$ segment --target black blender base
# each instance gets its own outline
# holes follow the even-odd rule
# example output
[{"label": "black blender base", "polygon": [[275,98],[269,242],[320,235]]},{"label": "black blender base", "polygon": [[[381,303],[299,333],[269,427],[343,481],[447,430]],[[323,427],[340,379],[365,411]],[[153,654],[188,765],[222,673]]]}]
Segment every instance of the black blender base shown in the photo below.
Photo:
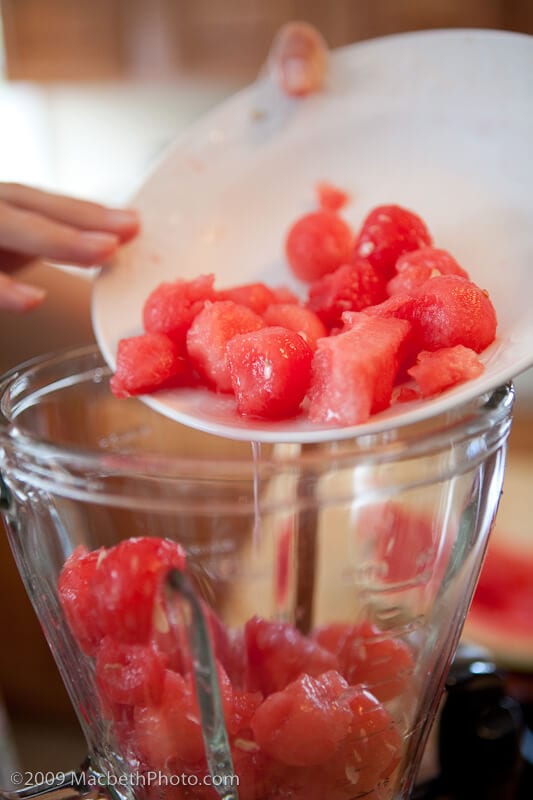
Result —
[{"label": "black blender base", "polygon": [[450,670],[446,686],[445,700],[436,724],[439,773],[415,788],[410,800],[533,800],[533,741],[531,704],[517,700],[509,690],[509,678],[493,664],[484,653],[460,648]]}]

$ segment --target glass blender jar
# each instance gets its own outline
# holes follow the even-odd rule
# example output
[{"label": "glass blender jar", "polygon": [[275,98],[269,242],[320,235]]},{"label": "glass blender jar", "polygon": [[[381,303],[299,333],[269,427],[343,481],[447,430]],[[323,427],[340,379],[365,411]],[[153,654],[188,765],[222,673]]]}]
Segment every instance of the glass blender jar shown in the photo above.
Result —
[{"label": "glass blender jar", "polygon": [[184,429],[135,400],[119,401],[108,391],[109,370],[96,349],[87,348],[36,360],[9,373],[1,383],[0,434],[1,507],[14,557],[83,728],[88,748],[88,763],[60,787],[75,792],[98,791],[122,798],[281,800],[398,800],[408,798],[477,579],[501,491],[514,390],[507,386],[426,422],[373,435],[317,445],[277,445],[252,448]]}]

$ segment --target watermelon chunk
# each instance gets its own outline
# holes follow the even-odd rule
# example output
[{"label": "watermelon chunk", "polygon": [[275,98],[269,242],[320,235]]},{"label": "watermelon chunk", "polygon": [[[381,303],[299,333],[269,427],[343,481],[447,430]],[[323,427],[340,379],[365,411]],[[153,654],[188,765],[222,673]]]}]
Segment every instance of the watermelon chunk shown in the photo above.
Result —
[{"label": "watermelon chunk", "polygon": [[285,249],[289,264],[295,276],[301,280],[311,282],[336,269],[342,264],[349,260],[352,248],[353,236],[351,229],[338,215],[330,211],[318,211],[306,215],[299,219],[291,228],[287,236]]},{"label": "watermelon chunk", "polygon": [[259,330],[266,326],[262,318],[247,307],[228,300],[208,303],[196,317],[187,334],[187,350],[192,364],[210,385],[222,392],[232,392],[232,383],[229,365],[227,361],[227,344],[234,336]]},{"label": "watermelon chunk", "polygon": [[337,659],[334,655],[314,641],[305,637],[289,623],[267,621],[258,617],[253,617],[245,625],[245,640],[248,665],[246,679],[247,688],[251,691],[260,691],[265,696],[283,689],[303,673],[314,676],[337,668]]},{"label": "watermelon chunk", "polygon": [[455,275],[433,277],[424,283],[412,295],[398,294],[378,305],[365,309],[364,313],[372,316],[393,317],[408,320],[413,326],[413,349],[415,353],[425,350],[433,351],[443,348],[454,347],[459,344],[480,353],[495,339],[497,323],[495,310],[487,293],[474,283]]},{"label": "watermelon chunk", "polygon": [[99,613],[96,607],[93,587],[95,574],[101,559],[105,557],[106,552],[103,547],[96,551],[88,552],[84,546],[78,546],[65,562],[58,580],[58,597],[69,627],[77,643],[84,653],[91,656],[95,655],[99,644],[104,635]]},{"label": "watermelon chunk", "polygon": [[324,763],[334,754],[341,741],[347,736],[353,715],[347,704],[339,698],[348,686],[337,672],[329,671],[315,678],[305,674],[287,685],[283,690],[270,695],[258,708],[252,720],[252,728],[255,739],[263,751],[281,763],[296,766],[311,766]]},{"label": "watermelon chunk", "polygon": [[420,392],[413,388],[408,386],[399,386],[395,397],[393,392],[393,396],[392,403],[406,403],[416,401],[421,398]]},{"label": "watermelon chunk", "polygon": [[427,280],[435,276],[452,274],[469,280],[469,275],[446,250],[430,247],[426,247],[406,253],[399,258],[396,264],[396,275],[387,283],[387,293],[391,295],[401,293],[410,293],[417,289]]},{"label": "watermelon chunk", "polygon": [[390,778],[400,761],[402,745],[401,737],[388,712],[374,696],[362,686],[351,690],[349,701],[349,707],[353,715],[347,735],[330,761],[321,768],[328,786],[328,800],[351,800],[355,797],[378,799],[387,795],[380,793],[385,790],[382,784]]},{"label": "watermelon chunk", "polygon": [[330,183],[325,181],[323,182],[319,182],[316,186],[316,192],[319,204],[323,210],[338,211],[347,204],[349,200],[349,196],[346,192]]},{"label": "watermelon chunk", "polygon": [[363,683],[379,701],[386,702],[398,696],[404,691],[410,680],[414,669],[414,659],[410,648],[403,641],[389,635],[370,623],[365,622],[357,625],[338,623],[323,626],[315,631],[314,639],[320,646],[336,655],[338,659],[339,670],[348,683],[353,687]]},{"label": "watermelon chunk", "polygon": [[327,422],[344,425],[354,425],[367,421],[371,414],[387,407],[390,402],[394,382],[399,368],[400,350],[410,331],[410,325],[402,320],[394,320],[401,325],[390,325],[391,319],[379,319],[353,312],[349,318],[350,329],[338,335],[319,340],[318,347],[313,360],[313,375],[309,395],[309,418],[314,422]]},{"label": "watermelon chunk", "polygon": [[426,282],[418,291],[416,295],[417,302],[411,312],[416,335],[421,333],[420,350],[435,350],[460,344],[480,354],[495,338],[497,324],[495,311],[487,293],[474,283],[452,275],[433,278]]},{"label": "watermelon chunk", "polygon": [[190,385],[194,380],[184,351],[165,335],[156,333],[149,333],[119,340],[116,370],[110,381],[110,387],[115,397],[122,398],[151,393],[168,388],[172,388],[182,385]]},{"label": "watermelon chunk", "polygon": [[429,397],[482,374],[484,370],[484,366],[479,359],[476,352],[462,345],[457,345],[453,347],[443,348],[433,352],[423,351],[418,354],[417,363],[407,371],[415,380],[423,397]]},{"label": "watermelon chunk", "polygon": [[268,326],[282,326],[299,334],[314,352],[316,348],[317,339],[327,336],[327,331],[324,325],[317,315],[307,308],[290,304],[284,304],[276,303],[268,307],[263,314],[263,318]]},{"label": "watermelon chunk", "polygon": [[382,302],[386,297],[386,289],[384,281],[368,261],[358,258],[352,263],[343,265],[333,272],[326,275],[311,285],[308,295],[307,308],[314,312],[322,321],[328,329],[339,328],[342,323],[342,314],[347,311],[359,311],[369,306]]},{"label": "watermelon chunk", "polygon": [[145,331],[151,333],[162,333],[167,335],[179,345],[183,346],[186,333],[196,315],[203,307],[206,300],[216,301],[216,293],[214,289],[214,274],[200,276],[190,281],[178,280],[172,283],[162,283],[148,296],[143,308],[143,323]]},{"label": "watermelon chunk", "polygon": [[246,306],[259,315],[262,315],[269,305],[277,301],[275,292],[263,283],[262,282],[245,284],[219,291],[217,300],[230,300],[240,305]]},{"label": "watermelon chunk", "polygon": [[268,327],[260,330],[235,336],[227,344],[227,361],[239,413],[243,415],[264,419],[286,419],[297,414],[308,389],[311,377],[312,350],[302,337],[293,331],[280,327]]},{"label": "watermelon chunk", "polygon": [[365,258],[371,263],[382,277],[388,280],[393,277],[396,263],[402,254],[433,244],[431,236],[423,220],[413,212],[396,205],[384,205],[375,208],[370,212],[364,221],[355,244],[355,254],[360,257]]},{"label": "watermelon chunk", "polygon": [[93,579],[95,603],[99,613],[101,626],[105,634],[120,642],[132,644],[147,644],[153,627],[154,602],[165,574],[170,568],[185,569],[185,554],[180,545],[170,540],[146,537],[126,539],[109,550],[104,558],[99,563]]},{"label": "watermelon chunk", "polygon": [[162,696],[166,662],[163,656],[150,647],[139,645],[129,645],[120,643],[105,637],[99,648],[96,660],[96,683],[101,696],[110,704],[135,705],[157,704]]},{"label": "watermelon chunk", "polygon": [[133,739],[134,749],[138,757],[152,769],[162,770],[166,773],[178,767],[179,763],[184,762],[189,765],[204,761],[204,746],[196,699],[191,681],[167,669],[164,676],[162,695],[160,703],[139,706],[135,708]]},{"label": "watermelon chunk", "polygon": [[285,286],[272,287],[275,298],[274,302],[278,304],[294,304],[299,305],[300,301],[298,297],[292,290]]},{"label": "watermelon chunk", "polygon": [[366,557],[381,565],[379,579],[381,583],[402,583],[426,580],[434,569],[438,536],[431,515],[417,509],[407,507],[397,502],[390,501],[385,503],[373,504],[362,509],[357,518],[357,534],[362,544],[366,542],[370,550]]}]

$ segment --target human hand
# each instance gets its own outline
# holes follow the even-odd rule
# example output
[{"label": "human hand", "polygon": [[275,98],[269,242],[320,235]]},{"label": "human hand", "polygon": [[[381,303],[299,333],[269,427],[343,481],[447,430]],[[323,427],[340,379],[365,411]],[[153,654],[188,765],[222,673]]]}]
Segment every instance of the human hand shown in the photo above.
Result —
[{"label": "human hand", "polygon": [[326,42],[318,31],[308,23],[302,22],[291,22],[284,25],[277,33],[272,44],[268,58],[267,66],[271,75],[285,93],[291,96],[305,96],[320,89],[326,73],[328,57],[328,50]]},{"label": "human hand", "polygon": [[[16,280],[9,274],[37,257],[79,266],[92,266],[100,264],[110,258],[121,244],[136,235],[139,227],[138,219],[134,211],[107,208],[98,204],[49,193],[17,184],[0,183],[0,310],[25,311],[33,309],[43,301],[46,292],[42,289]],[[274,39],[268,58],[267,67],[273,78],[284,92],[291,96],[304,96],[320,89],[327,69],[327,46],[321,34],[306,22],[289,22],[281,28]]]},{"label": "human hand", "polygon": [[140,225],[135,211],[108,208],[97,204],[50,193],[17,184],[0,183],[0,310],[25,311],[33,309],[43,301],[46,293],[43,289],[18,281],[9,274],[38,257],[77,266],[93,266],[101,264],[111,257],[120,245],[135,236]]}]

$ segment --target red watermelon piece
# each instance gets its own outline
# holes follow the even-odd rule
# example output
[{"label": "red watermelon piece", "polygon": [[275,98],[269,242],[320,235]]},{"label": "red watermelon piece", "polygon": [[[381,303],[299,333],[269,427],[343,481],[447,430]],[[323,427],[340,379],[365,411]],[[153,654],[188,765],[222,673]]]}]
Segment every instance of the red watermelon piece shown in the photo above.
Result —
[{"label": "red watermelon piece", "polygon": [[154,603],[165,575],[170,568],[185,569],[185,553],[180,545],[170,540],[147,537],[126,539],[107,551],[106,556],[99,563],[93,579],[95,604],[98,610],[101,626],[106,635],[120,642],[132,644],[147,644],[153,628]]},{"label": "red watermelon piece", "polygon": [[434,569],[438,539],[438,531],[430,514],[419,509],[408,507],[392,500],[384,503],[369,505],[363,509],[357,518],[357,535],[366,546],[365,551],[369,560],[381,565],[379,580],[383,583],[412,583],[427,579]]},{"label": "red watermelon piece", "polygon": [[353,715],[347,735],[330,761],[321,768],[326,780],[328,800],[351,800],[355,797],[378,799],[383,796],[384,785],[399,764],[402,750],[402,742],[400,734],[388,712],[374,696],[363,687],[355,687],[349,697],[349,707]]},{"label": "red watermelon piece", "polygon": [[391,319],[381,319],[354,312],[349,315],[350,329],[343,333],[320,340],[313,361],[313,375],[309,395],[309,417],[311,421],[321,423],[328,422],[340,425],[354,425],[367,421],[371,414],[387,407],[390,402],[394,381],[398,372],[401,348],[410,332],[410,325],[402,320],[394,320],[404,324],[390,325]]},{"label": "red watermelon piece", "polygon": [[249,308],[230,301],[220,301],[213,303],[207,303],[201,312],[196,317],[187,334],[187,350],[192,364],[207,383],[222,392],[232,392],[231,374],[227,357],[227,344],[234,336],[258,330],[265,327],[263,319]]},{"label": "red watermelon piece", "polygon": [[316,187],[316,191],[318,202],[322,210],[337,211],[344,207],[349,201],[349,195],[343,190],[328,182],[325,181],[317,183]]},{"label": "red watermelon piece", "polygon": [[337,667],[337,660],[334,655],[303,635],[288,623],[270,621],[253,616],[245,625],[245,640],[247,660],[246,688],[252,691],[259,691],[265,696],[284,689],[289,683],[297,678],[304,672],[314,677]]},{"label": "red watermelon piece", "polygon": [[378,305],[365,309],[365,313],[373,316],[401,318],[409,321],[413,327],[412,346],[415,353],[425,350],[434,351],[442,348],[453,347],[459,344],[480,353],[495,339],[497,323],[495,310],[487,293],[474,283],[454,275],[433,277],[424,283],[411,295],[402,294],[395,295]]},{"label": "red watermelon piece", "polygon": [[167,669],[164,678],[161,701],[157,704],[144,705],[136,707],[133,736],[134,749],[140,759],[152,769],[166,772],[184,762],[188,767],[204,760],[204,747],[196,698],[192,681]]},{"label": "red watermelon piece", "polygon": [[259,315],[262,315],[270,304],[277,302],[276,293],[262,282],[245,284],[219,291],[217,300],[230,300],[240,305],[246,306]]},{"label": "red watermelon piece", "polygon": [[192,280],[180,280],[170,283],[166,282],[161,284],[148,296],[143,308],[143,323],[145,331],[151,333],[162,333],[167,335],[179,345],[184,346],[186,333],[196,315],[203,307],[206,300],[213,301],[217,299],[214,287],[214,274],[200,276]]},{"label": "red watermelon piece", "polygon": [[302,337],[293,331],[280,327],[268,327],[260,330],[235,336],[227,344],[227,361],[230,373],[232,387],[236,398],[238,411],[241,415],[264,419],[286,419],[297,414],[309,387],[311,375],[312,350]]},{"label": "red watermelon piece", "polygon": [[347,684],[337,672],[331,671],[314,678],[305,674],[287,685],[283,690],[270,695],[256,711],[252,721],[252,728],[255,740],[265,753],[283,764],[306,767],[321,764],[330,759],[348,733],[353,715],[348,706],[340,697],[347,688]]},{"label": "red watermelon piece", "polygon": [[263,314],[263,318],[268,326],[281,326],[298,333],[314,352],[316,348],[317,339],[327,336],[327,331],[324,325],[317,315],[307,308],[291,304],[284,304],[276,303],[268,307]]},{"label": "red watermelon piece", "polygon": [[353,236],[351,229],[338,215],[330,211],[322,210],[305,215],[295,222],[289,231],[286,241],[286,255],[290,266],[295,276],[301,280],[311,282],[320,278],[324,275],[333,271],[349,260],[352,248]]},{"label": "red watermelon piece", "polygon": [[272,287],[275,298],[274,302],[278,304],[294,304],[299,305],[300,301],[298,297],[292,290],[285,286]]},{"label": "red watermelon piece", "polygon": [[120,340],[118,347],[116,370],[110,381],[110,389],[116,397],[122,398],[151,393],[163,389],[192,384],[194,380],[185,352],[164,334],[149,333]]},{"label": "red watermelon piece", "polygon": [[533,669],[533,616],[531,612],[533,605],[533,552],[521,549],[513,549],[493,540],[489,546],[465,625],[463,635],[466,640],[485,647],[494,652],[500,664],[523,671]]},{"label": "red watermelon piece", "polygon": [[352,263],[343,265],[331,273],[326,275],[311,285],[308,295],[307,307],[317,315],[328,329],[340,328],[342,322],[342,314],[347,311],[359,311],[367,307],[382,302],[386,297],[386,289],[384,281],[368,261],[358,258]]},{"label": "red watermelon piece", "polygon": [[414,659],[410,648],[401,640],[389,635],[367,621],[356,625],[333,623],[317,629],[314,634],[314,639],[321,646],[338,657],[339,670],[348,683],[353,687],[363,683],[380,702],[386,702],[400,695],[409,683],[414,667]]},{"label": "red watermelon piece", "polygon": [[96,683],[101,697],[110,704],[135,705],[157,704],[161,700],[166,664],[165,658],[149,646],[122,644],[110,638],[105,638],[99,648],[96,660]]},{"label": "red watermelon piece", "polygon": [[403,254],[432,244],[431,236],[423,220],[413,212],[396,205],[384,205],[375,208],[370,212],[364,221],[355,243],[355,255],[367,259],[383,278],[388,279],[393,277],[396,263]]},{"label": "red watermelon piece", "polygon": [[106,552],[104,548],[89,553],[84,546],[78,546],[66,560],[58,580],[58,597],[69,627],[76,641],[83,652],[91,656],[95,655],[99,644],[104,635],[99,613],[96,607],[94,595],[94,579],[99,563],[105,556]]},{"label": "red watermelon piece", "polygon": [[415,380],[423,397],[430,397],[456,385],[477,377],[483,373],[484,367],[475,351],[461,345],[453,347],[443,348],[433,352],[423,351],[418,354],[417,363],[407,371]]},{"label": "red watermelon piece", "polygon": [[400,257],[396,263],[396,275],[387,283],[387,293],[391,295],[401,293],[410,293],[420,287],[424,282],[432,277],[452,274],[469,280],[469,275],[459,264],[452,255],[445,250],[431,247],[427,247],[406,253]]}]

